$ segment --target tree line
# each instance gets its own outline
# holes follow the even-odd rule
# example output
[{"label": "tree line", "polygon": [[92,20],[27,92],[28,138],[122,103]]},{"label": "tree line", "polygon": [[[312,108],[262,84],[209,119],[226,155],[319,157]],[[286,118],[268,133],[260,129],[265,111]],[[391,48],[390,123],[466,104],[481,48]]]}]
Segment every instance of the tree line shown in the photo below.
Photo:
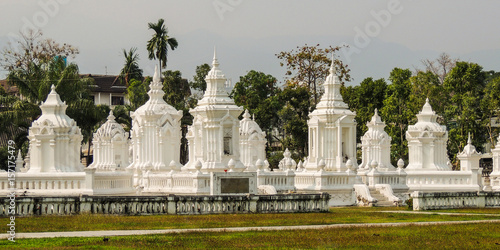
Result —
[{"label": "tree line", "polygon": [[[345,86],[351,80],[349,67],[336,56],[342,47],[322,47],[318,44],[312,46],[307,44],[290,51],[283,51],[276,54],[287,74],[281,81],[272,75],[252,70],[240,77],[230,94],[236,104],[249,110],[265,133],[268,141],[266,152],[271,166],[277,166],[284,150],[289,147],[295,160],[302,160],[307,156],[308,131],[307,122],[323,92],[322,84],[328,74],[328,69],[332,61],[342,85],[341,92],[350,109],[356,112],[357,132],[357,143],[367,130],[366,124],[377,109],[387,125],[386,132],[392,137],[391,158],[393,162],[400,158],[407,160],[408,151],[405,133],[408,126],[416,122],[416,116],[428,97],[435,112],[440,116],[439,123],[447,126],[449,134],[448,151],[453,164],[457,164],[456,154],[465,146],[469,132],[472,136],[473,144],[481,151],[487,143],[494,145],[499,132],[493,121],[500,116],[500,72],[486,71],[478,64],[450,58],[446,53],[433,60],[427,59],[422,61],[423,69],[409,69],[393,68],[388,79],[365,78],[356,86]],[[23,35],[19,43],[3,49],[0,55],[0,65],[8,71],[7,82],[16,87],[23,98],[17,97],[0,88],[0,134],[15,130],[9,139],[14,139],[25,157],[28,147],[27,134],[29,126],[41,113],[39,103],[45,99],[53,83],[56,89],[68,106],[67,112],[78,124],[90,149],[93,132],[106,121],[109,107],[105,105],[94,105],[91,95],[92,78],[80,76],[77,64],[66,64],[64,57],[74,57],[79,53],[76,47],[44,38],[40,31]],[[165,93],[164,100],[184,113],[182,121],[181,163],[185,163],[188,157],[186,134],[188,126],[192,124],[193,119],[188,110],[194,108],[206,89],[205,77],[210,69],[210,65],[203,63],[198,66],[192,80],[185,79],[179,70],[166,70],[161,73]],[[137,48],[123,49],[124,64],[118,78],[127,88],[126,94],[131,104],[115,106],[114,115],[127,131],[131,128],[130,112],[135,110],[147,101],[151,77],[145,77],[139,63]],[[166,69],[169,50],[175,50],[178,46],[177,40],[169,35],[164,20],[160,19],[157,23],[149,23],[148,28],[154,32],[146,44],[149,59],[158,61],[160,68]],[[6,163],[7,151],[5,145],[0,145],[0,162]]]}]

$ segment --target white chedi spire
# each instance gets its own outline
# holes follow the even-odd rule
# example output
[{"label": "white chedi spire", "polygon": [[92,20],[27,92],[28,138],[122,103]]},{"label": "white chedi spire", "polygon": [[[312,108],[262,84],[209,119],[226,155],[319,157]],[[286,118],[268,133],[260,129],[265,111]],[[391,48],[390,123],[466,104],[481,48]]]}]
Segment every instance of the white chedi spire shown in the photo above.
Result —
[{"label": "white chedi spire", "polygon": [[406,132],[406,136],[408,143],[409,160],[406,169],[408,171],[446,171],[451,170],[447,164],[448,160],[446,145],[448,138],[448,134],[445,126],[438,123],[437,122],[438,115],[433,111],[428,99],[427,98],[420,113],[417,114],[418,122],[413,125],[409,125]]},{"label": "white chedi spire", "polygon": [[426,98],[426,102],[423,107],[421,111],[417,116],[419,122],[430,122],[435,123],[437,119],[438,115],[434,112],[429,102],[429,100],[430,99]]},{"label": "white chedi spire", "polygon": [[374,127],[385,126],[385,124],[381,119],[381,118],[378,114],[378,109],[375,109],[374,112],[374,114],[371,119],[369,123],[367,123],[367,127]]},{"label": "white chedi spire", "polygon": [[257,165],[253,164],[257,161],[254,159],[261,159],[266,160],[266,155],[265,150],[267,141],[265,132],[263,132],[259,125],[252,119],[250,114],[248,110],[244,111],[243,118],[240,122],[239,132],[240,136],[239,146],[240,150],[240,159],[242,163],[246,166],[248,171],[253,171]]},{"label": "white chedi spire", "polygon": [[93,135],[94,155],[93,161],[89,168],[95,168],[99,171],[107,171],[119,169],[123,169],[129,165],[129,151],[128,134],[119,123],[115,122],[115,117],[112,110],[110,110],[107,120]]},{"label": "white chedi spire", "polygon": [[371,121],[367,123],[368,131],[361,137],[362,147],[362,163],[360,166],[361,169],[368,169],[370,166],[370,161],[375,160],[379,162],[379,169],[384,171],[389,170],[395,170],[390,161],[390,153],[391,137],[384,131],[385,123],[380,119],[382,118],[378,115],[378,111],[379,110],[375,109],[374,114],[371,119]]},{"label": "white chedi spire", "polygon": [[150,90],[148,94],[150,98],[149,100],[151,104],[166,104],[166,103],[163,99],[163,97],[165,93],[162,89],[162,87],[161,78],[159,74],[158,65],[155,65],[155,72],[153,76],[153,81],[150,85]]},{"label": "white chedi spire", "polygon": [[462,152],[458,155],[463,156],[470,156],[481,155],[481,154],[477,152],[475,146],[472,145],[472,142],[470,132],[468,135],[468,139],[467,144],[464,148]]},{"label": "white chedi spire", "polygon": [[[68,116],[65,111],[67,107],[66,103],[61,100],[59,95],[56,91],[53,84],[51,90],[45,101],[41,105],[42,114],[38,119],[34,121],[29,129],[28,139],[30,140],[29,150],[30,154],[30,173],[49,172],[79,172],[83,170],[83,166],[80,161],[80,150],[82,137],[81,132],[75,121]],[[51,150],[43,150],[49,148]]]},{"label": "white chedi spire", "polygon": [[226,88],[226,84],[227,80],[225,76],[219,67],[219,62],[217,58],[216,50],[214,47],[214,52],[212,64],[212,67],[205,78],[206,84],[207,82],[207,87],[203,97],[198,103],[198,106],[215,105],[234,105],[234,101],[229,97]]},{"label": "white chedi spire", "polygon": [[158,68],[156,64],[153,79],[150,85],[149,100],[135,111],[131,114],[132,122],[131,136],[133,147],[133,163],[128,167],[139,169],[151,169],[154,171],[169,171],[169,165],[172,160],[179,161],[180,157],[181,123],[183,112],[177,110],[163,99],[165,93],[162,89],[161,77]]},{"label": "white chedi spire", "polygon": [[464,147],[463,151],[458,154],[457,157],[460,161],[460,170],[463,171],[470,171],[474,170],[475,171],[479,170],[479,162],[481,158],[482,154],[476,151],[476,149],[472,144],[471,136],[469,132],[468,137],[467,145]]},{"label": "white chedi spire", "polygon": [[55,126],[69,127],[75,125],[75,121],[66,115],[66,111],[67,107],[66,103],[61,100],[59,95],[56,91],[54,85],[52,85],[51,90],[45,101],[40,107],[43,114],[37,119],[34,124],[38,121],[49,121]]},{"label": "white chedi spire", "polygon": [[222,79],[226,80],[225,76],[219,68],[219,64],[220,65],[218,61],[216,52],[216,48],[214,46],[214,53],[212,63],[212,67],[208,74],[207,73],[206,79]]},{"label": "white chedi spire", "polygon": [[324,87],[325,91],[318,104],[316,109],[348,109],[348,105],[344,102],[340,91],[341,85],[339,81],[337,74],[336,76],[336,71],[334,63],[335,61],[332,53],[332,60],[329,71],[330,74],[327,77],[324,83]]},{"label": "white chedi spire", "polygon": [[429,102],[429,99],[427,98],[425,103],[423,106],[421,111],[416,115],[418,120],[418,122],[414,125],[410,125],[408,128],[409,131],[419,130],[423,131],[425,130],[430,131],[434,131],[445,132],[447,127],[443,126],[442,126],[438,123],[437,122],[437,118],[439,117],[432,108]]}]

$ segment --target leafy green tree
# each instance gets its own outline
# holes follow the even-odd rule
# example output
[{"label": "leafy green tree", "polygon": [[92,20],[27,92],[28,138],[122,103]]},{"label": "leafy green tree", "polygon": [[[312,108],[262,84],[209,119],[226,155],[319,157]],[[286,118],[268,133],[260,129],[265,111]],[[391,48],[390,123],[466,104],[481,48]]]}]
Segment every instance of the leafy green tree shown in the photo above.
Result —
[{"label": "leafy green tree", "polygon": [[205,91],[207,86],[205,79],[206,76],[211,69],[210,65],[205,63],[196,67],[196,73],[193,78],[193,80],[194,81],[190,82],[191,89],[192,88],[196,90]]},{"label": "leafy green tree", "polygon": [[135,79],[131,79],[129,86],[127,88],[127,96],[129,100],[131,108],[131,112],[135,110],[139,107],[146,103],[149,98],[148,94],[147,94],[149,90],[149,84],[151,83],[152,79],[151,77],[147,77],[142,81]]},{"label": "leafy green tree", "polygon": [[180,154],[180,160],[181,164],[186,163],[188,158],[188,146],[186,137],[187,131],[187,126],[192,124],[193,118],[189,111],[190,108],[194,108],[193,103],[191,97],[191,93],[189,85],[187,79],[182,78],[182,75],[180,71],[174,71],[168,70],[162,74],[164,75],[163,89],[164,93],[165,91],[164,100],[168,103],[177,109],[183,111],[183,116],[181,122],[181,130],[182,134]]},{"label": "leafy green tree", "polygon": [[484,95],[485,82],[486,76],[482,69],[478,64],[466,62],[457,62],[455,67],[451,71],[446,78],[443,85],[448,97],[448,105],[446,105],[444,115],[449,132],[448,151],[455,165],[457,163],[456,154],[463,149],[467,142],[468,132],[472,135],[473,144],[481,151],[483,143],[486,141],[486,132],[482,126],[483,123],[481,114],[480,103]]},{"label": "leafy green tree", "polygon": [[287,70],[286,75],[291,76],[290,80],[305,86],[312,94],[313,101],[311,106],[313,107],[317,104],[321,93],[320,87],[329,73],[329,69],[333,58],[339,80],[340,79],[343,85],[344,81],[350,81],[350,71],[347,66],[340,60],[336,54],[343,47],[339,46],[335,47],[330,46],[324,49],[318,44],[314,46],[308,46],[307,43],[304,47],[299,47],[295,50],[281,52],[276,55],[278,59],[283,61],[279,64],[286,67]]},{"label": "leafy green tree", "polygon": [[127,51],[123,48],[123,53],[125,61],[124,67],[122,69],[119,76],[121,80],[125,82],[126,86],[129,86],[129,83],[131,79],[141,80],[142,82],[143,78],[143,74],[142,76],[143,71],[144,70],[140,69],[138,64],[139,56],[137,53],[137,48],[134,47]]},{"label": "leafy green tree", "polygon": [[440,83],[439,76],[434,73],[430,71],[419,71],[416,75],[411,77],[410,81],[411,85],[411,92],[409,105],[410,109],[414,112],[419,112],[422,108],[422,104],[425,103],[426,98],[429,98],[429,101],[433,109],[437,114],[442,115],[444,112],[444,107],[447,101],[444,97],[444,92],[443,85]]},{"label": "leafy green tree", "polygon": [[128,132],[131,130],[132,126],[132,119],[130,116],[130,111],[133,111],[130,105],[116,105],[113,110],[113,114],[115,117],[115,121],[123,126],[124,130]]},{"label": "leafy green tree", "polygon": [[283,105],[279,100],[278,96],[282,90],[277,87],[277,79],[271,75],[266,75],[265,73],[252,70],[244,76],[240,76],[240,81],[236,83],[231,94],[237,105],[249,110],[250,113],[254,115],[255,120],[262,130],[266,132],[266,137],[268,142],[267,147],[267,153],[269,157],[271,153],[271,146],[275,140],[273,137],[273,130],[278,127],[278,116],[276,115]]},{"label": "leafy green tree", "polygon": [[[392,82],[387,88],[381,111],[381,116],[387,125],[386,130],[392,138],[391,153],[391,160],[395,163],[400,157],[407,161],[408,155],[407,141],[405,139],[405,133],[410,122],[416,121],[415,118],[416,112],[410,109],[410,103],[409,103],[411,92],[411,85],[410,78],[412,74],[409,69],[394,68],[390,74],[389,80]],[[419,105],[422,106],[423,102]]]},{"label": "leafy green tree", "polygon": [[191,94],[191,93],[187,79],[182,78],[182,75],[180,71],[174,71],[168,70],[163,73],[164,78],[163,87],[163,91],[165,92],[164,99],[165,101],[174,107],[179,110],[183,110],[188,108],[186,104],[187,103],[187,99]]},{"label": "leafy green tree", "polygon": [[161,74],[161,69],[166,68],[167,64],[168,49],[174,50],[178,47],[178,43],[176,38],[168,36],[168,30],[165,26],[164,19],[159,19],[157,23],[148,23],[148,27],[155,32],[152,37],[147,43],[147,49],[149,53],[149,59],[153,60],[154,59],[159,59],[159,64],[160,76]]},{"label": "leafy green tree", "polygon": [[[17,63],[14,65],[3,65],[9,72],[7,78],[9,84],[16,86],[24,99],[22,100],[14,100],[9,107],[0,111],[2,117],[9,117],[16,120],[18,126],[22,128],[27,124],[25,131],[40,114],[39,104],[46,99],[52,85],[54,85],[62,100],[68,103],[67,114],[74,119],[82,130],[84,138],[84,142],[90,142],[93,127],[95,126],[97,121],[95,107],[90,94],[90,87],[93,83],[92,78],[84,78],[80,77],[78,67],[75,63],[67,64],[64,57],[75,55],[78,51],[68,44],[61,45],[49,39],[43,39],[39,33],[30,36],[22,36],[22,40],[18,41],[18,47],[5,50],[2,58],[4,63],[11,62]],[[27,148],[27,136],[22,136],[15,142],[23,148]],[[19,51],[12,54],[8,51]]]},{"label": "leafy green tree", "polygon": [[292,151],[296,152],[294,159],[302,159],[307,156],[308,128],[307,123],[311,101],[311,95],[307,87],[298,85],[298,84],[289,82],[285,88],[279,94],[278,98],[279,102],[283,104],[283,108],[278,113],[279,120],[277,129],[281,138],[277,138],[281,143],[283,149],[288,148]]},{"label": "leafy green tree", "polygon": [[[14,148],[19,149],[25,154],[27,152],[28,144],[27,135],[28,137],[28,131],[32,120],[37,118],[42,113],[38,105],[31,103],[26,100],[22,100],[18,97],[7,93],[0,86],[0,135],[2,138],[6,138],[14,140],[16,144]],[[7,159],[8,155],[7,148],[7,144],[3,145],[0,145],[0,169],[7,170]],[[17,149],[16,151],[16,157],[17,155]]]},{"label": "leafy green tree", "polygon": [[498,134],[498,126],[500,123],[500,76],[489,80],[488,80],[484,90],[484,98],[481,99],[481,103],[483,118],[483,123],[488,133],[488,140],[491,145],[495,145]]},{"label": "leafy green tree", "polygon": [[371,78],[366,78],[357,86],[342,87],[341,90],[344,100],[349,106],[349,109],[356,112],[357,132],[357,140],[359,143],[361,137],[367,130],[366,123],[370,121],[375,109],[382,109],[387,87],[387,85],[384,79],[379,79],[375,81]]}]

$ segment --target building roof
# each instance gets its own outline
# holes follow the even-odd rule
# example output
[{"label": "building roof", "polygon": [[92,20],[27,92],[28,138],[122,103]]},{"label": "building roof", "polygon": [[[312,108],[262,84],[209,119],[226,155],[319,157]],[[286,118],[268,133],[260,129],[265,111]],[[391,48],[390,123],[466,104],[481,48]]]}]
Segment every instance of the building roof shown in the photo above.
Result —
[{"label": "building roof", "polygon": [[5,93],[12,94],[18,94],[18,92],[19,92],[17,87],[9,84],[7,80],[8,79],[2,79],[4,80],[0,80],[0,86],[7,92]]},{"label": "building roof", "polygon": [[[118,76],[110,75],[102,75],[82,74],[81,77],[89,77],[94,79],[95,85],[92,86],[91,91],[95,93],[97,92],[108,93],[117,93],[124,94],[126,91],[126,86],[119,80]],[[3,79],[5,80],[0,80],[0,86],[4,88],[7,93],[12,94],[18,94],[19,92],[17,87],[13,86],[8,83],[7,79]]]},{"label": "building roof", "polygon": [[111,93],[125,93],[126,89],[126,86],[119,81],[119,76],[107,75],[99,75],[85,74],[80,76],[85,77],[89,77],[93,79],[94,79],[95,85],[92,86],[91,90],[92,92]]}]

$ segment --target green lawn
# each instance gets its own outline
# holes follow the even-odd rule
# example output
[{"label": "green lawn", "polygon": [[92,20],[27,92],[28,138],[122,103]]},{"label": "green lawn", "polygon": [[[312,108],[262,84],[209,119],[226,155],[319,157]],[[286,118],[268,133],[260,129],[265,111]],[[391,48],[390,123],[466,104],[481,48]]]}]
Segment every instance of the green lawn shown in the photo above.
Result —
[{"label": "green lawn", "polygon": [[485,224],[449,225],[437,226],[412,226],[387,228],[377,227],[317,230],[281,231],[231,233],[199,233],[160,235],[112,237],[105,243],[102,238],[67,238],[45,239],[20,239],[15,243],[11,243],[5,240],[0,242],[0,248],[45,248],[49,249],[92,248],[124,248],[128,249],[185,248],[300,248],[369,248],[392,249],[492,249],[500,247],[500,224]]},{"label": "green lawn", "polygon": [[[457,215],[417,214],[393,213],[382,213],[376,212],[389,210],[398,211],[407,211],[406,208],[383,208],[377,207],[373,208],[349,207],[347,208],[333,208],[327,213],[248,214],[188,215],[170,215],[136,216],[96,215],[87,214],[72,216],[55,216],[21,217],[16,218],[16,232],[46,232],[69,231],[114,230],[149,229],[200,228],[237,227],[269,226],[312,225],[351,223],[411,222],[430,221],[447,221],[491,219],[496,217],[477,215],[473,216],[465,215]],[[8,218],[1,218],[0,224],[8,224]]]},{"label": "green lawn", "polygon": [[[317,230],[276,231],[229,233],[191,233],[159,235],[110,237],[109,241],[104,242],[102,237],[88,238],[17,239],[15,243],[4,240],[0,241],[0,248],[58,248],[62,249],[77,248],[163,248],[167,247],[184,248],[212,248],[216,247],[233,248],[255,247],[260,248],[376,248],[403,249],[428,248],[437,249],[456,248],[469,249],[473,248],[490,249],[500,247],[500,223],[485,223],[482,224],[422,226],[349,228]],[[195,228],[294,225],[317,225],[324,224],[441,221],[476,220],[485,220],[500,219],[500,209],[462,209],[445,211],[460,213],[473,213],[477,215],[437,215],[438,211],[431,211],[425,214],[393,213],[382,213],[382,211],[409,211],[405,208],[378,208],[348,207],[346,208],[333,208],[327,213],[269,214],[191,215],[130,216],[95,215],[23,217],[16,218],[16,233],[62,231],[152,229]],[[0,223],[7,224],[8,218],[1,218]],[[480,214],[498,214],[499,216],[486,216]]]}]

